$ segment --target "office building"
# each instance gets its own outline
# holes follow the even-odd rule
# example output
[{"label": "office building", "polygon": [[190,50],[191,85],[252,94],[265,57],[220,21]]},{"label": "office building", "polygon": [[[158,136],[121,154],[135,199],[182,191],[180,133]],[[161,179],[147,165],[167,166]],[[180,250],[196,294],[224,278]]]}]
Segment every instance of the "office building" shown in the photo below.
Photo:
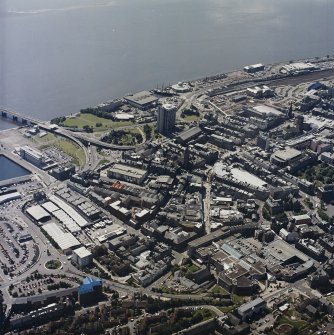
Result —
[{"label": "office building", "polygon": [[175,127],[176,115],[176,108],[174,105],[170,104],[164,104],[164,105],[158,107],[157,129],[159,133],[166,135],[170,133],[173,129]]},{"label": "office building", "polygon": [[89,250],[84,247],[80,247],[80,248],[73,250],[72,257],[73,262],[79,266],[81,268],[89,265],[93,262],[93,258],[92,254]]},{"label": "office building", "polygon": [[34,165],[38,167],[40,167],[42,166],[44,162],[43,155],[40,151],[34,149],[28,146],[24,146],[20,148],[20,156],[27,161]]}]

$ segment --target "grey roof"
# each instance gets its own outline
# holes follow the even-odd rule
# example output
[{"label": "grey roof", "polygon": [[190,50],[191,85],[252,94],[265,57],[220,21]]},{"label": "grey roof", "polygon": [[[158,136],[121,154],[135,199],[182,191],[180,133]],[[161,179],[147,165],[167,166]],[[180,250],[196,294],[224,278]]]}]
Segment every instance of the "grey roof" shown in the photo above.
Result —
[{"label": "grey roof", "polygon": [[245,313],[250,310],[261,305],[266,302],[261,298],[260,297],[253,300],[248,303],[244,304],[238,308],[238,313],[241,314]]},{"label": "grey roof", "polygon": [[182,141],[186,141],[194,136],[196,136],[200,134],[201,133],[201,129],[198,127],[193,127],[183,132],[178,136]]},{"label": "grey roof", "polygon": [[135,103],[141,105],[145,105],[150,104],[157,101],[158,99],[148,91],[142,91],[140,92],[126,96],[125,98],[127,101]]}]

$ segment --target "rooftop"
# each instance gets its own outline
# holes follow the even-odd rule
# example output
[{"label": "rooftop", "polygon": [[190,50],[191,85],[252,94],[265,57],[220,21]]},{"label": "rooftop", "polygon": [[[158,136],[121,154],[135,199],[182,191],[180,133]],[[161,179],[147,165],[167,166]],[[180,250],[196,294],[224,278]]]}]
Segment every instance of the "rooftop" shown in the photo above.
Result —
[{"label": "rooftop", "polygon": [[244,304],[238,308],[238,313],[241,314],[245,313],[250,310],[256,307],[265,303],[265,301],[261,298],[260,297],[253,300],[251,301],[245,304]]},{"label": "rooftop", "polygon": [[116,164],[108,170],[111,172],[116,173],[123,175],[124,175],[135,178],[140,178],[144,177],[147,171],[133,167],[121,164]]},{"label": "rooftop", "polygon": [[148,91],[142,91],[140,92],[126,96],[125,98],[127,101],[135,103],[141,105],[147,105],[156,102],[158,99],[153,94]]},{"label": "rooftop", "polygon": [[285,162],[293,159],[296,158],[302,154],[302,152],[293,148],[289,147],[283,150],[279,150],[274,152],[273,155],[275,158],[281,160]]},{"label": "rooftop", "polygon": [[40,205],[36,205],[36,206],[29,207],[27,210],[27,213],[33,217],[36,221],[39,221],[44,219],[50,216],[49,213],[44,210]]},{"label": "rooftop", "polygon": [[264,105],[259,105],[254,107],[253,108],[253,109],[262,114],[278,116],[281,116],[282,114],[281,112],[276,109],[275,108]]},{"label": "rooftop", "polygon": [[81,258],[88,257],[92,255],[90,251],[84,247],[79,247],[81,248],[76,249],[73,251],[77,256]]}]

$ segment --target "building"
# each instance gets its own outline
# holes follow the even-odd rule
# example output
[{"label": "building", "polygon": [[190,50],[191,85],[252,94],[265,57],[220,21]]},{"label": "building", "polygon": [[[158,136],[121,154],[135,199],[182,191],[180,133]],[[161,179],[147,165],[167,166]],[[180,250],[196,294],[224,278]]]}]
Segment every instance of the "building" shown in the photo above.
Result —
[{"label": "building", "polygon": [[81,268],[89,265],[93,262],[93,258],[92,254],[89,250],[84,247],[80,247],[80,248],[73,250],[72,259],[72,261],[76,264]]},{"label": "building", "polygon": [[239,307],[237,311],[238,313],[242,319],[244,321],[249,318],[251,318],[257,314],[265,310],[267,306],[266,302],[261,298],[256,298],[256,299]]},{"label": "building", "polygon": [[62,316],[65,306],[64,304],[53,303],[35,310],[31,311],[25,315],[20,316],[10,319],[10,328],[13,330],[35,327],[46,322],[60,318]]},{"label": "building", "polygon": [[24,146],[20,148],[20,156],[27,161],[32,164],[38,167],[42,167],[44,163],[43,154],[39,151],[32,148],[28,146]]},{"label": "building", "polygon": [[295,63],[288,64],[283,66],[282,69],[286,72],[290,74],[299,74],[311,72],[317,69],[317,68],[314,64],[310,63],[300,62],[293,62]]},{"label": "building", "polygon": [[101,299],[102,295],[102,280],[100,279],[94,279],[90,277],[86,277],[84,280],[82,285],[80,286],[78,294],[79,298],[79,303],[82,304],[91,304]]},{"label": "building", "polygon": [[127,96],[124,99],[132,106],[138,108],[142,110],[146,110],[152,107],[158,100],[158,98],[156,97],[148,91],[143,91]]},{"label": "building", "polygon": [[0,205],[1,205],[7,202],[16,200],[21,198],[21,193],[17,191],[14,191],[14,192],[3,194],[0,195]]},{"label": "building", "polygon": [[108,170],[108,177],[112,179],[118,179],[126,181],[131,183],[140,184],[145,180],[148,174],[148,171],[130,166],[125,165],[121,164],[114,164],[113,167]]},{"label": "building", "polygon": [[54,169],[50,170],[50,175],[59,180],[63,181],[70,178],[74,173],[75,175],[75,166],[73,165],[68,165],[70,166],[62,167],[57,167]]},{"label": "building", "polygon": [[29,207],[26,212],[30,215],[29,216],[33,218],[33,220],[34,220],[39,223],[41,222],[45,222],[51,219],[51,217],[48,212],[47,212],[39,205],[34,205],[36,206]]},{"label": "building", "polygon": [[334,165],[334,153],[328,152],[323,152],[320,157],[321,161],[326,163],[330,165]]},{"label": "building", "polygon": [[176,118],[176,109],[175,105],[171,104],[164,104],[164,105],[158,107],[158,109],[157,128],[158,132],[162,134],[167,135],[172,131],[175,126]]},{"label": "building", "polygon": [[294,162],[299,160],[302,156],[302,152],[293,148],[289,147],[284,150],[279,150],[273,153],[271,157],[271,162],[276,165],[280,167],[284,167],[289,165]]},{"label": "building", "polygon": [[70,254],[74,248],[75,248],[81,245],[81,243],[70,233],[66,233],[59,228],[56,223],[52,222],[53,223],[49,223],[42,226],[43,231],[52,239],[65,254]]},{"label": "building", "polygon": [[184,144],[189,142],[195,139],[201,135],[202,131],[199,127],[193,127],[183,132],[179,135],[178,135],[176,139],[178,143]]},{"label": "building", "polygon": [[258,72],[263,71],[265,70],[265,66],[263,64],[259,63],[260,64],[255,64],[246,66],[244,67],[244,71],[248,73],[254,73]]}]

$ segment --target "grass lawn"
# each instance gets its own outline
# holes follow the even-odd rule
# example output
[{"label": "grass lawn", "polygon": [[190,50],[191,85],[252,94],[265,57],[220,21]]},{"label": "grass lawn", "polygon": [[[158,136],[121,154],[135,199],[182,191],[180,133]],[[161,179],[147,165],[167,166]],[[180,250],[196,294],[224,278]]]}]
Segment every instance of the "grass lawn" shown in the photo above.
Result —
[{"label": "grass lawn", "polygon": [[54,142],[56,143],[51,144],[56,147],[73,158],[74,164],[81,166],[82,166],[86,163],[86,159],[85,152],[76,144],[68,140],[61,139],[61,140]]},{"label": "grass lawn", "polygon": [[201,119],[201,114],[200,116],[194,115],[188,115],[184,117],[185,118],[181,117],[180,120],[180,121],[191,122],[196,121],[200,121]]},{"label": "grass lawn", "polygon": [[104,164],[110,163],[111,162],[107,159],[101,159],[98,164],[97,167],[98,167]]},{"label": "grass lawn", "polygon": [[61,266],[62,265],[60,261],[58,260],[52,260],[48,261],[45,265],[45,267],[48,269],[56,270],[54,269],[59,269]]},{"label": "grass lawn", "polygon": [[52,133],[46,133],[48,134],[42,137],[35,137],[36,141],[40,143],[43,143],[55,140],[57,139],[56,135],[55,135]]},{"label": "grass lawn", "polygon": [[229,295],[230,293],[226,290],[218,285],[215,285],[211,290],[212,293],[220,294],[225,295]]},{"label": "grass lawn", "polygon": [[232,300],[235,305],[239,305],[238,306],[243,304],[245,300],[245,298],[241,296],[239,296],[235,294],[232,295]]},{"label": "grass lawn", "polygon": [[52,133],[46,133],[48,134],[42,137],[37,136],[39,135],[30,138],[31,140],[32,141],[37,144],[43,144],[52,141],[54,141],[58,138]]},{"label": "grass lawn", "polygon": [[299,329],[300,330],[305,329],[309,324],[307,321],[303,320],[292,320],[286,316],[282,316],[278,318],[278,323],[281,324],[288,324]]},{"label": "grass lawn", "polygon": [[[124,121],[116,122],[109,119],[102,118],[94,115],[92,114],[81,114],[75,117],[70,117],[65,120],[64,125],[70,127],[75,127],[82,128],[86,125],[94,127],[95,132],[96,131],[101,131],[104,129],[108,129],[122,127],[126,126],[133,125],[133,123],[128,121]],[[96,127],[96,123],[100,123],[103,125],[100,127]]]}]

